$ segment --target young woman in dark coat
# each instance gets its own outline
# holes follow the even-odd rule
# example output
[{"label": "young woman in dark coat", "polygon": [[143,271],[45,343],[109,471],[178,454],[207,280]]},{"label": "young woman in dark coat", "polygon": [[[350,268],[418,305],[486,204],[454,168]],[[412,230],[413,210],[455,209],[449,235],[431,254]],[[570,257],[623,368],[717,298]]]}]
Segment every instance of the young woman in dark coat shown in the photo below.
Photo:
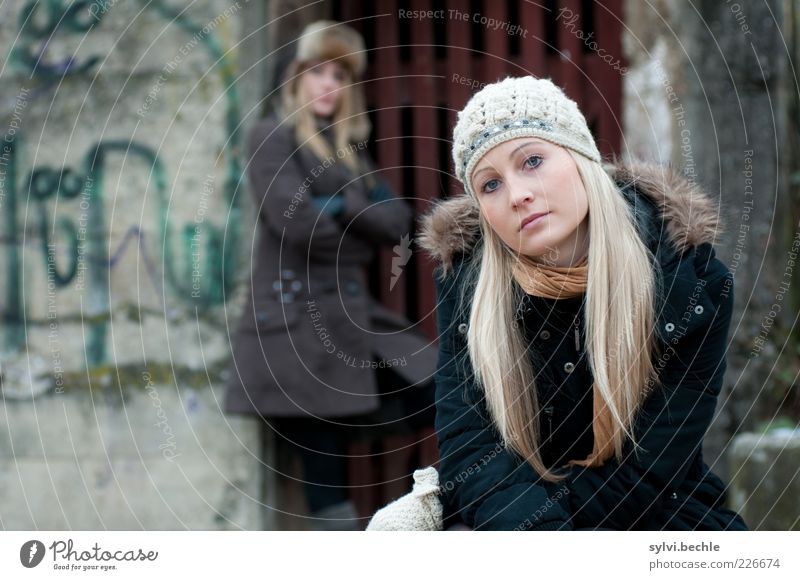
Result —
[{"label": "young woman in dark coat", "polygon": [[260,220],[248,299],[234,337],[225,404],[226,412],[264,417],[266,431],[275,430],[282,446],[288,446],[302,458],[304,486],[313,529],[364,529],[350,499],[347,477],[347,446],[352,439],[412,431],[433,423],[433,376],[436,362],[436,348],[408,320],[387,309],[371,296],[365,271],[381,245],[401,246],[412,228],[412,209],[382,181],[365,148],[370,129],[359,81],[366,64],[363,40],[353,28],[331,21],[318,21],[307,26],[297,42],[296,53],[282,76],[280,107],[253,127],[248,139],[248,179]]},{"label": "young woman in dark coat", "polygon": [[719,208],[703,191],[668,169],[653,165],[603,165],[596,144],[577,105],[547,79],[507,78],[478,91],[459,114],[452,141],[456,174],[467,192],[444,201],[425,217],[420,242],[439,263],[435,271],[440,348],[436,379],[436,425],[440,455],[439,482],[445,529],[459,523],[478,530],[745,530],[742,517],[725,507],[726,487],[703,460],[702,445],[723,384],[734,296],[732,274],[715,255]]}]

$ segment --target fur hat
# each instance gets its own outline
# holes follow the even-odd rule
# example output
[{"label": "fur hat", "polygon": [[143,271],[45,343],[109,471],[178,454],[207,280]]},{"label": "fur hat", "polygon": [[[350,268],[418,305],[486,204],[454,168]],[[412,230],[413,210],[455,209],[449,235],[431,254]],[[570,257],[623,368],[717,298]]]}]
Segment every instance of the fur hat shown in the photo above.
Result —
[{"label": "fur hat", "polygon": [[348,69],[354,78],[361,78],[366,68],[366,55],[364,42],[362,37],[356,30],[349,26],[332,20],[321,20],[309,24],[304,29],[298,41],[295,60],[303,64],[315,61],[323,61],[336,60]]},{"label": "fur hat", "polygon": [[471,173],[484,154],[500,143],[523,136],[530,136],[540,138],[575,151],[599,163],[601,157],[584,117],[575,102],[567,97],[563,91],[548,79],[538,79],[532,76],[519,77],[508,77],[501,81],[488,85],[476,93],[459,113],[453,134],[453,158],[456,176],[464,185],[467,191],[474,196],[470,182]]}]

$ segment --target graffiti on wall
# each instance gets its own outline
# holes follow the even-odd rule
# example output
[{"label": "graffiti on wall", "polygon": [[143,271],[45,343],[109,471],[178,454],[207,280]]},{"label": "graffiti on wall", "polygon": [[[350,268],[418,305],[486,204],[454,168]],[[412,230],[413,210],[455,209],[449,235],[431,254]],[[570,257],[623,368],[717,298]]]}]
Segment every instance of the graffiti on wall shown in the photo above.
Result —
[{"label": "graffiti on wall", "polygon": [[[225,131],[220,156],[224,162],[223,199],[228,226],[211,223],[209,219],[185,221],[177,225],[168,190],[169,170],[152,147],[133,139],[97,140],[82,156],[80,163],[75,167],[40,164],[25,170],[24,127],[16,127],[0,136],[0,167],[4,180],[2,203],[6,260],[3,317],[4,322],[3,347],[7,352],[25,347],[22,247],[24,224],[35,224],[41,262],[57,289],[72,288],[87,292],[95,315],[90,317],[85,349],[89,366],[105,363],[105,349],[109,310],[109,276],[126,244],[138,242],[154,285],[165,280],[170,301],[178,300],[191,306],[208,307],[219,305],[231,294],[239,244],[239,210],[236,193],[242,175],[238,153],[239,100],[235,83],[235,66],[212,27],[194,22],[185,11],[176,9],[159,0],[140,0],[142,11],[153,11],[207,53],[212,73],[220,75],[225,99]],[[27,101],[52,95],[51,89],[68,77],[92,79],[105,57],[100,55],[75,56],[54,60],[49,58],[48,47],[65,34],[90,35],[115,8],[116,0],[73,1],[57,0],[32,0],[21,9],[18,19],[18,37],[8,57],[8,64],[27,76],[36,88],[28,93]],[[146,240],[137,226],[126,233],[117,249],[110,249],[104,198],[107,194],[104,174],[117,155],[145,173],[155,195],[154,214],[149,217],[157,224],[158,240]],[[202,264],[203,278],[193,275]],[[161,267],[161,276],[150,270]]]}]

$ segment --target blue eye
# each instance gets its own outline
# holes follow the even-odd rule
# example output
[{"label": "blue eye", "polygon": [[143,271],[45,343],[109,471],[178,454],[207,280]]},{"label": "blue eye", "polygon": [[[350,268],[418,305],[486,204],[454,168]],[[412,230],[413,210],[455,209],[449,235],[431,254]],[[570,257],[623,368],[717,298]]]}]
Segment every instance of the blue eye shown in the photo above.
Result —
[{"label": "blue eye", "polygon": [[532,155],[526,159],[524,163],[527,168],[535,168],[540,165],[542,160],[541,156],[537,155]]},{"label": "blue eye", "polygon": [[[481,191],[487,193],[492,191],[499,187],[499,180],[497,179],[490,179],[483,185]],[[496,184],[495,186],[491,186],[491,184]]]}]

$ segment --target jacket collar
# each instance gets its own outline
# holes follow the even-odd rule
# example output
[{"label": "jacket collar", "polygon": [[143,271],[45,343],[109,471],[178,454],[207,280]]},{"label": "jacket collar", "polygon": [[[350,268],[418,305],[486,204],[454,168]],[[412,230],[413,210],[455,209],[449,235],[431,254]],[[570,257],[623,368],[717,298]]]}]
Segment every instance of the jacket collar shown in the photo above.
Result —
[{"label": "jacket collar", "polygon": [[[677,255],[681,255],[690,248],[707,242],[712,243],[720,233],[721,219],[717,202],[705,191],[671,168],[653,163],[637,161],[628,163],[618,162],[604,167],[617,183],[626,199],[633,209],[640,235],[661,264]],[[444,274],[450,269],[457,254],[471,252],[480,235],[477,203],[465,192],[436,204],[420,221],[421,229],[416,241],[432,258],[442,265]],[[670,244],[661,243],[666,239]]]}]

